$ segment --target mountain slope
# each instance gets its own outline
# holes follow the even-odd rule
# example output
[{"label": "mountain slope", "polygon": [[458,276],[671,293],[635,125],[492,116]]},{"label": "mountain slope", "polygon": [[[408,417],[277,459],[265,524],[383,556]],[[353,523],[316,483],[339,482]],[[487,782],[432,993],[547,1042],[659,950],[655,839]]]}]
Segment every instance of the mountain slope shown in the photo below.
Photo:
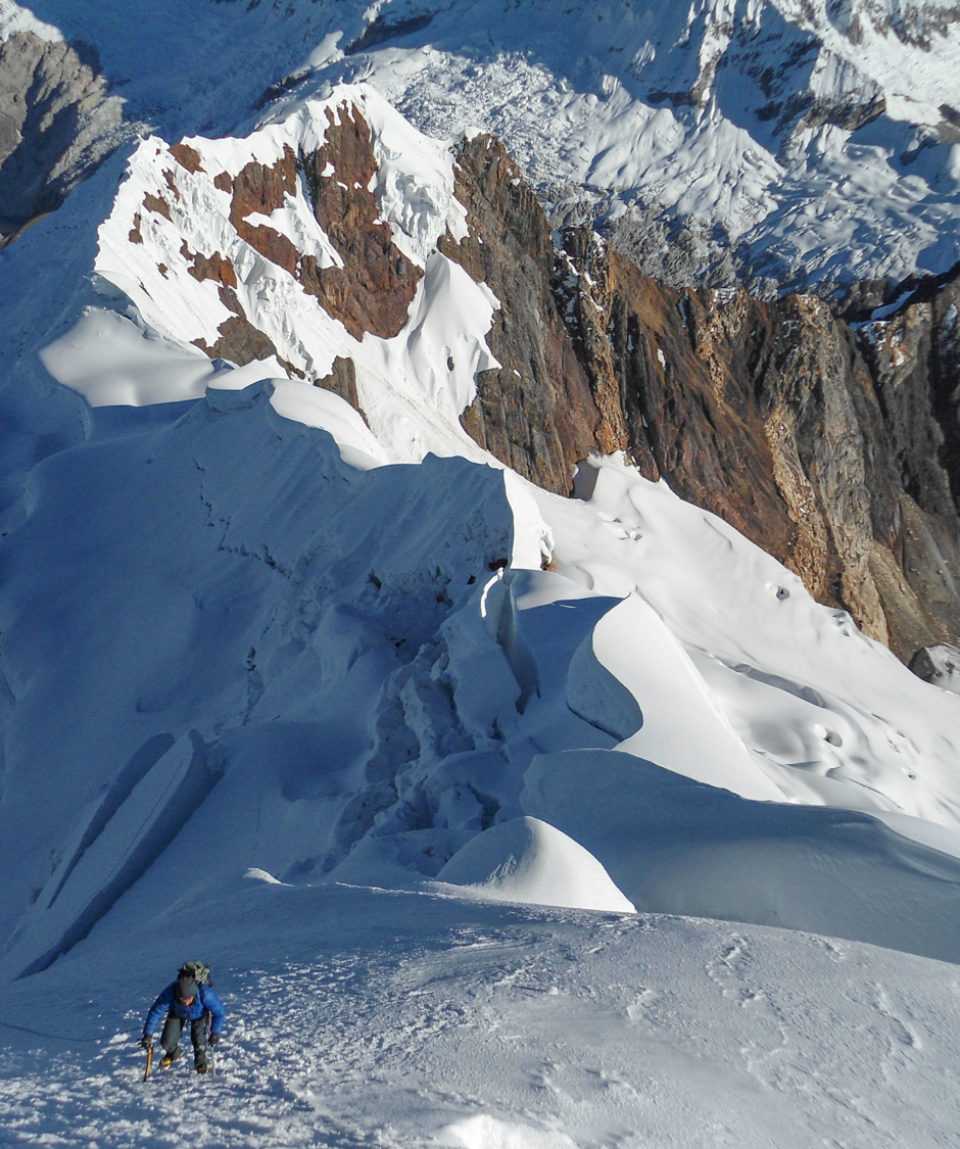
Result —
[{"label": "mountain slope", "polygon": [[[801,296],[762,304],[744,294],[677,293],[643,276],[623,257],[583,231],[567,231],[557,254],[547,220],[512,159],[492,137],[477,136],[452,150],[417,133],[368,87],[345,88],[241,139],[144,140],[132,156],[120,195],[82,226],[99,228],[98,252],[92,263],[97,311],[57,340],[42,326],[32,346],[11,348],[17,371],[35,371],[34,350],[47,370],[97,403],[167,400],[201,394],[209,375],[199,361],[183,360],[184,383],[150,374],[140,386],[94,352],[104,323],[118,333],[124,325],[102,312],[116,292],[154,334],[200,347],[208,356],[333,390],[359,411],[393,460],[417,461],[428,448],[484,459],[476,444],[540,487],[568,493],[575,466],[593,451],[626,450],[644,473],[731,522],[799,574],[819,600],[850,611],[860,626],[909,662],[920,648],[960,643],[960,555],[951,382],[955,360],[956,282],[948,280],[925,302],[852,332],[815,299]],[[21,254],[25,274],[49,260],[41,243]],[[47,313],[49,288],[41,275],[33,314]],[[128,327],[129,353],[144,345]]]},{"label": "mountain slope", "polygon": [[[562,215],[584,210],[583,188],[611,221],[619,220],[620,242],[647,270],[675,283],[729,281],[731,271],[772,288],[846,289],[866,278],[895,283],[916,271],[943,271],[958,260],[954,226],[944,227],[957,205],[956,9],[954,5],[831,4],[718,0],[670,8],[644,3],[594,5],[587,19],[579,7],[531,3],[385,4],[376,8],[381,35],[346,45],[346,60],[327,67],[365,75],[418,124],[437,134],[450,134],[469,121],[502,137],[540,192]],[[688,254],[663,242],[678,231],[685,234]]]},{"label": "mountain slope", "polygon": [[[466,18],[504,13],[495,35],[528,33],[553,13],[538,60],[483,55],[523,84],[512,113],[531,125],[532,71],[575,60],[557,5],[203,5],[145,5],[138,35],[109,2],[88,12],[55,0],[37,14],[73,43],[86,27],[110,76],[126,61],[124,132],[151,118],[158,127],[81,169],[89,178],[0,252],[0,752],[1,1125],[22,1143],[173,1144],[187,1131],[198,1144],[694,1145],[942,1142],[955,1125],[954,993],[960,877],[960,696],[919,680],[871,632],[904,654],[918,641],[953,638],[958,597],[952,419],[956,284],[948,275],[854,330],[812,296],[772,300],[658,284],[588,229],[557,233],[503,143],[474,130],[447,142],[425,137],[369,83],[325,88],[328,76],[360,67],[416,92],[435,53],[458,99],[465,93],[449,44],[424,51],[424,35],[481,36]],[[753,29],[773,55],[828,13],[848,38],[893,40],[933,61],[954,27],[949,10],[827,8],[699,4],[641,64],[673,88],[657,102],[705,116]],[[187,956],[210,960],[231,1016],[213,1080],[172,1073],[140,1086],[139,1026],[152,996]],[[794,109],[776,131],[855,132],[836,103]],[[860,80],[832,63],[809,90],[851,96]],[[620,5],[624,28],[653,37],[647,6]],[[582,43],[606,52],[608,4]],[[27,19],[3,0],[5,31]],[[575,109],[620,107],[614,93]]]},{"label": "mountain slope", "polygon": [[[666,133],[680,165],[738,162],[724,135],[733,115],[768,146],[803,158],[807,191],[784,193],[818,235],[802,240],[804,268],[835,259],[852,284],[863,247],[833,229],[846,211],[868,232],[876,215],[859,194],[893,160],[890,148],[853,148],[852,138],[913,117],[923,138],[909,162],[887,171],[883,213],[922,191],[924,213],[939,202],[930,182],[945,186],[950,122],[946,57],[956,25],[947,7],[796,9],[789,5],[705,5],[668,19],[639,4],[601,9],[571,36],[578,10],[472,5],[200,6],[191,43],[168,5],[156,3],[143,13],[150,36],[132,35],[108,4],[85,31],[103,40],[106,72],[137,60],[140,66],[123,85],[127,132],[149,117],[170,128],[165,143],[141,143],[103,235],[95,273],[123,292],[152,328],[237,363],[275,358],[269,373],[320,382],[362,410],[395,459],[416,460],[425,446],[419,425],[441,406],[448,429],[444,449],[478,458],[463,432],[517,472],[553,490],[569,491],[572,469],[592,451],[627,450],[645,473],[733,523],[798,573],[818,599],[851,612],[860,626],[910,663],[930,648],[960,644],[960,533],[955,454],[956,282],[946,274],[853,334],[815,302],[783,300],[762,308],[744,296],[677,296],[633,272],[622,213],[611,248],[570,232],[557,266],[548,224],[523,183],[525,171],[551,197],[546,170],[573,186],[549,135],[559,121],[535,101],[546,89],[527,73],[531,59],[584,116],[562,129],[608,150],[610,163],[639,163],[657,132],[629,133],[644,99],[712,141],[704,153],[689,134]],[[492,86],[485,70],[506,62],[514,97],[479,122],[497,126],[522,153],[522,165],[476,134],[460,145],[453,173],[443,147],[411,132],[368,86],[368,112],[351,112],[321,147],[312,116],[330,103],[330,77],[366,74],[423,122],[457,132],[474,123]],[[724,201],[696,207],[697,222],[728,210],[722,173],[706,179],[682,166],[677,187]],[[270,46],[270,61],[220,74],[235,57],[241,33]],[[845,183],[814,177],[810,165],[833,155],[834,144],[857,166]],[[903,260],[918,234],[914,222],[883,231],[881,247]],[[196,123],[215,124],[237,144],[174,141]],[[638,50],[619,88],[598,81],[601,60],[613,67],[629,46]],[[57,378],[73,382],[71,341],[44,353]],[[263,101],[261,88],[306,44],[318,45]],[[9,34],[55,36],[8,4]],[[68,4],[49,9],[71,38],[81,30]],[[867,282],[850,299],[860,309],[879,297]],[[659,237],[653,245],[673,259],[685,245]],[[398,372],[424,381],[396,389],[383,379]],[[324,162],[339,168],[350,195],[322,173]],[[780,240],[766,237],[760,259],[779,258]],[[736,176],[737,192],[757,203],[756,186]],[[426,201],[414,205],[401,181],[413,180]],[[710,259],[697,246],[688,250],[702,274]],[[595,48],[593,56],[571,55],[574,38]],[[353,221],[337,233],[330,221],[347,209]],[[955,233],[941,212],[937,242]],[[425,287],[415,314],[408,311],[422,275]],[[14,276],[34,277],[35,253]],[[346,340],[317,309],[346,325]],[[456,316],[442,313],[440,298],[455,301]],[[430,117],[442,92],[443,124]],[[417,150],[423,164],[395,163]],[[802,241],[795,219],[784,235]],[[190,82],[191,100],[174,99]]]},{"label": "mountain slope", "polygon": [[[943,272],[960,259],[956,238],[960,143],[960,95],[956,80],[957,9],[947,0],[799,4],[796,0],[709,0],[665,9],[642,0],[607,0],[592,7],[498,0],[382,0],[378,3],[200,3],[184,23],[176,6],[156,0],[141,6],[137,29],[130,29],[124,5],[107,2],[82,13],[68,0],[36,0],[35,15],[71,42],[96,44],[101,66],[130,123],[144,122],[171,139],[218,130],[246,132],[262,108],[326,92],[329,82],[370,81],[420,128],[443,139],[476,127],[500,136],[559,219],[601,217],[617,231],[618,244],[650,272],[675,284],[748,280],[766,293],[784,288],[848,291],[871,280],[882,295],[911,275]],[[16,27],[21,6],[6,0],[6,26]],[[250,58],[241,46],[251,41],[260,47]]]},{"label": "mountain slope", "polygon": [[[581,463],[574,501],[533,486],[482,449],[502,433],[532,477],[565,488],[574,459],[596,448],[613,406],[583,375],[584,446],[569,437],[575,376],[559,376],[567,394],[547,388],[564,353],[578,365],[551,278],[551,250],[540,210],[502,148],[480,136],[459,155],[421,138],[369,89],[346,89],[242,140],[142,141],[115,192],[111,165],[7,251],[8,268],[35,263],[32,292],[7,305],[22,342],[7,349],[6,403],[18,450],[7,457],[3,610],[6,747],[1,815],[5,829],[7,973],[42,970],[82,941],[175,845],[184,819],[218,795],[233,810],[269,799],[287,832],[272,872],[395,884],[435,877],[466,842],[494,824],[534,815],[585,845],[631,901],[665,910],[688,904],[682,873],[733,873],[771,837],[815,841],[834,867],[849,850],[863,868],[848,901],[805,901],[807,849],[798,850],[767,897],[731,876],[696,911],[832,931],[953,958],[954,942],[935,925],[955,887],[957,698],[924,685],[856,631],[845,613],[814,605],[798,579],[728,526],[641,477],[616,457]],[[553,788],[580,794],[570,766],[598,751],[596,773],[660,798],[665,820],[648,824],[651,843],[666,835],[673,858],[662,881],[648,882],[649,857],[625,847],[620,824],[586,791],[576,801],[594,829],[569,819]],[[98,244],[75,247],[78,275],[65,279],[35,255],[69,228],[88,238],[96,226]],[[15,827],[33,823],[37,772],[62,780],[44,832],[21,843]],[[671,771],[744,798],[737,815],[693,788],[675,800],[656,771]],[[810,819],[748,803],[789,802],[863,811],[868,817]],[[871,892],[880,881],[904,904],[923,908],[890,930]],[[705,805],[705,823],[687,839],[668,814],[674,800]],[[245,867],[263,831],[236,838],[233,866]],[[94,408],[51,386],[49,373],[91,398]],[[82,650],[83,678],[58,654]],[[623,751],[636,766],[619,774]]]}]

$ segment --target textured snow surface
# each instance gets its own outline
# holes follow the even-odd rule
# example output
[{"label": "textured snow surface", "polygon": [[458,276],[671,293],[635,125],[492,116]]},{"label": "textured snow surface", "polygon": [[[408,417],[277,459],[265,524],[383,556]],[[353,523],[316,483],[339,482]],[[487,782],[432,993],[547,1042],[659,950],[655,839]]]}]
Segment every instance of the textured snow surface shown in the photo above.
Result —
[{"label": "textured snow surface", "polygon": [[[949,1144],[958,1123],[958,986],[955,966],[809,935],[648,914],[626,916],[499,906],[344,887],[302,888],[238,879],[202,893],[184,890],[175,913],[122,917],[98,932],[96,955],[70,957],[44,975],[5,988],[0,1067],[0,1116],[6,1145],[118,1148],[130,1145],[287,1148],[300,1145],[538,1149],[669,1146],[678,1149],[754,1146],[806,1149],[827,1144],[922,1149]],[[196,1079],[187,1059],[141,1083],[145,1056],[134,1044],[152,995],[171,977],[180,953],[207,956],[229,1015],[212,1077]],[[116,959],[103,994],[103,956]]]}]

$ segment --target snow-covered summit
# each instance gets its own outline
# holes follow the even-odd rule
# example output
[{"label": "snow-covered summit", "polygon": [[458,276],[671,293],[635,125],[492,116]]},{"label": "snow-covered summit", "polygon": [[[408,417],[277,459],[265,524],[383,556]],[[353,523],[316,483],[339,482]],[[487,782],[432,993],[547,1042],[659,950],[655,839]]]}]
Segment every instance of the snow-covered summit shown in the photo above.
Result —
[{"label": "snow-covered summit", "polygon": [[[495,363],[484,342],[495,300],[435,248],[441,234],[459,240],[466,234],[465,211],[453,194],[453,158],[448,147],[417,132],[370,87],[342,87],[323,101],[309,101],[287,118],[241,139],[189,138],[173,147],[152,136],[138,146],[109,217],[100,227],[95,273],[109,291],[120,291],[150,331],[233,361],[262,360],[261,372],[315,383],[330,376],[338,359],[351,362],[358,407],[395,460],[419,461],[428,449],[469,455],[473,446],[457,419],[474,398],[476,373]],[[359,266],[345,245],[339,205],[329,218],[317,216],[321,184],[335,195],[367,203],[368,227],[379,234],[386,255],[408,269],[399,279]],[[88,393],[96,403],[169,400],[186,395],[166,387],[142,397],[109,389],[99,374]],[[45,360],[62,380],[80,384],[70,335],[64,348],[45,352]],[[349,172],[342,149],[349,146],[363,153]],[[352,139],[337,153],[327,139],[332,133]],[[190,393],[202,395],[202,381]]]}]

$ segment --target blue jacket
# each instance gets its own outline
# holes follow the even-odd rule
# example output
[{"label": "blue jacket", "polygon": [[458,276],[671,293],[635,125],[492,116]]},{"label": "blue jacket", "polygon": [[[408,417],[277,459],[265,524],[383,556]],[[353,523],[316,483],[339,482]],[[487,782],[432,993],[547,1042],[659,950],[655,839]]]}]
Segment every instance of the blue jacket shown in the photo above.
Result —
[{"label": "blue jacket", "polygon": [[208,1012],[211,1017],[211,1034],[221,1033],[225,1019],[225,1010],[219,998],[211,986],[198,984],[196,999],[188,1006],[174,999],[177,982],[173,982],[160,993],[149,1010],[144,1026],[144,1035],[153,1037],[161,1022],[167,1015],[172,1014],[186,1021],[195,1021]]}]

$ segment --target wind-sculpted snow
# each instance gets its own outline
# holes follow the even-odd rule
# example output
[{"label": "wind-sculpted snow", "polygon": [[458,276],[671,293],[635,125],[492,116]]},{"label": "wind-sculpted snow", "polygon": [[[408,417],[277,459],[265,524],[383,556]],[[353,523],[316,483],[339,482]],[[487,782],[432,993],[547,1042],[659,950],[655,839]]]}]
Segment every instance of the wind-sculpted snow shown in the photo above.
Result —
[{"label": "wind-sculpted snow", "polygon": [[[110,793],[118,786],[110,787],[104,801],[84,828],[85,816],[77,820],[76,829],[83,829],[83,836],[69,861],[54,872],[52,893],[44,888],[37,902],[38,927],[27,919],[18,932],[27,932],[33,945],[46,947],[24,971],[24,976],[43,970],[85,936],[118,899],[149,869],[159,855],[175,840],[194,808],[202,803],[221,777],[219,765],[209,760],[203,739],[193,730],[189,737],[181,739],[168,753],[157,755],[157,746],[165,748],[171,736],[164,734],[148,740],[132,758],[118,780],[121,795]],[[124,775],[142,770],[141,762],[149,768],[127,795]]]},{"label": "wind-sculpted snow", "polygon": [[[506,485],[504,471],[452,459],[358,471],[343,464],[331,436],[281,418],[262,385],[160,410],[103,410],[87,443],[34,466],[4,542],[5,761],[1,804],[7,973],[35,972],[70,951],[134,894],[168,907],[179,869],[205,873],[207,843],[218,842],[209,882],[255,865],[287,882],[351,881],[404,887],[437,877],[459,850],[511,819],[533,816],[573,839],[520,870],[542,876],[509,886],[511,897],[594,905],[588,873],[601,864],[634,903],[817,929],[949,957],[959,957],[938,924],[955,887],[956,846],[956,697],[929,686],[806,597],[797,581],[727,528],[611,462],[598,466],[589,503],[535,495],[552,532]],[[655,831],[660,779],[692,778],[689,802],[708,811],[688,847],[672,822]],[[739,876],[769,839],[782,843],[777,866],[764,863],[766,893]],[[810,858],[829,859],[849,889],[839,903],[813,877]],[[534,548],[551,535],[558,573],[510,568]],[[511,869],[512,838],[493,835],[476,856]],[[840,806],[836,814],[773,804],[783,800]],[[802,665],[812,635],[819,643],[817,674]],[[785,645],[786,611],[805,641]],[[889,921],[889,901],[900,888],[905,911]],[[850,812],[850,807],[890,821],[890,831]],[[711,867],[712,886],[695,877],[697,865]],[[36,780],[56,776],[55,795]],[[777,594],[755,590],[775,577]]]},{"label": "wind-sculpted snow", "polygon": [[[419,468],[354,472],[342,464],[330,437],[275,416],[263,390],[216,393],[158,427],[131,414],[119,433],[56,456],[35,471],[5,539],[2,621],[7,699],[2,805],[4,867],[12,873],[4,891],[5,965],[26,967],[73,944],[170,843],[230,766],[225,731],[311,722],[309,775],[294,786],[295,763],[273,750],[293,802],[301,790],[335,792],[354,758],[362,769],[377,691],[435,641],[437,627],[512,556],[513,516],[499,471],[458,461],[429,461]],[[27,844],[15,827],[36,827],[40,809],[45,829]],[[202,745],[203,769],[189,765]],[[383,764],[395,770],[402,747]],[[55,792],[36,781],[56,776]]]},{"label": "wind-sculpted snow", "polygon": [[[957,697],[904,674],[889,651],[859,634],[846,613],[817,606],[792,574],[720,520],[677,499],[664,485],[648,483],[612,458],[583,468],[582,500],[560,500],[542,493],[537,498],[554,536],[554,559],[559,573],[596,593],[629,596],[601,619],[592,637],[595,655],[638,700],[645,723],[619,746],[671,769],[752,798],[776,797],[866,810],[884,817],[902,813],[955,829],[959,805],[952,759],[958,733]],[[675,720],[675,710],[659,692],[667,682],[683,682],[703,700],[694,709],[698,724]]]},{"label": "wind-sculpted snow", "polygon": [[633,912],[633,906],[616,887],[602,866],[580,844],[541,819],[526,817],[503,822],[474,837],[450,859],[438,874],[438,881],[451,883],[465,893],[476,892],[481,898],[511,902],[529,902],[542,905],[568,905],[572,900],[585,909],[619,912]]},{"label": "wind-sculpted snow", "polygon": [[960,960],[960,944],[954,924],[960,903],[960,860],[904,838],[868,815],[820,807],[753,802],[662,770],[634,756],[598,750],[539,757],[527,771],[522,807],[581,844],[602,864],[617,888],[641,909],[754,922],[858,939],[956,962]]}]

